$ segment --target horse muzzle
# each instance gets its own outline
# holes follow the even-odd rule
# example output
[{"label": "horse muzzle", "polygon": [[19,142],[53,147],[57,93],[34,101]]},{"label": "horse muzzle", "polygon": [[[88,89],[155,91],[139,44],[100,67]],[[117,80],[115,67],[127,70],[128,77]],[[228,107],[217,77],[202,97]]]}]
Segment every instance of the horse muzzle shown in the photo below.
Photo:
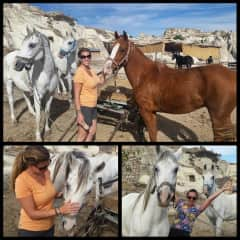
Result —
[{"label": "horse muzzle", "polygon": [[17,60],[15,64],[14,69],[17,71],[22,71],[24,67],[26,70],[30,70],[33,64],[31,60],[25,59],[26,58],[17,57]]},{"label": "horse muzzle", "polygon": [[157,192],[158,202],[160,207],[168,207],[171,200],[172,201],[174,197],[174,189],[171,184],[167,183],[163,183],[165,184],[161,184],[161,186],[159,186]]}]

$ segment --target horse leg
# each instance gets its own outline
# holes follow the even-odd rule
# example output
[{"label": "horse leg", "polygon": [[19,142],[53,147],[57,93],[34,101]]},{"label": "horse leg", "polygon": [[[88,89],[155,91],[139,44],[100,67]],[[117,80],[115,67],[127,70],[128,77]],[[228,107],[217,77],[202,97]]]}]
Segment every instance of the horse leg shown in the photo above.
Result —
[{"label": "horse leg", "polygon": [[67,93],[66,86],[65,88],[64,82],[62,76],[64,75],[60,73],[62,72],[58,71],[59,80],[58,89],[58,94],[62,93],[60,91],[60,86],[61,84],[62,91],[65,96]]},{"label": "horse leg", "polygon": [[29,112],[34,116],[37,114],[35,112],[30,101],[30,99],[24,92],[23,94],[24,98],[27,104]]},{"label": "horse leg", "polygon": [[71,105],[72,102],[72,77],[70,71],[67,76],[68,86],[68,100]]},{"label": "horse leg", "polygon": [[50,109],[53,98],[53,96],[50,96],[47,102],[46,101],[45,112],[45,132],[49,132],[50,130],[49,123]]},{"label": "horse leg", "polygon": [[216,236],[223,236],[223,229],[222,231],[223,219],[219,217],[218,217],[216,221]]},{"label": "horse leg", "polygon": [[6,87],[8,98],[8,99],[10,110],[11,117],[12,123],[15,123],[13,124],[17,123],[17,122],[14,112],[14,106],[13,91],[13,81],[10,79],[8,79],[6,83]]},{"label": "horse leg", "polygon": [[150,111],[140,108],[139,110],[142,117],[149,133],[150,141],[156,141],[157,137],[157,126],[156,113],[154,113]]},{"label": "horse leg", "polygon": [[40,124],[41,114],[40,116],[41,112],[41,103],[42,103],[38,93],[36,89],[34,89],[34,104],[36,113],[35,118],[36,116],[36,141],[42,141],[41,135],[40,132]]},{"label": "horse leg", "polygon": [[234,136],[234,132],[233,125],[230,118],[230,115],[226,117],[222,116],[219,116],[213,113],[210,113],[210,114],[212,121],[214,137],[214,141],[218,142],[223,141],[234,141],[235,137]]}]

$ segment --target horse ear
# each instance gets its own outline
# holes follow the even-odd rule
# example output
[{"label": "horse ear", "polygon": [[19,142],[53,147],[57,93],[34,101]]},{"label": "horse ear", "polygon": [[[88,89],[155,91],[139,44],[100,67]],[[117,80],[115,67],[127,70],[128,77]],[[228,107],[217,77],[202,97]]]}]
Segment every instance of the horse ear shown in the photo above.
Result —
[{"label": "horse ear", "polygon": [[183,153],[183,147],[181,147],[174,153],[176,154],[174,154],[177,160],[178,161],[181,157]]},{"label": "horse ear", "polygon": [[123,31],[123,36],[125,40],[128,40],[128,37],[126,31]]},{"label": "horse ear", "polygon": [[115,39],[118,39],[119,37],[119,35],[117,31],[114,32]]}]

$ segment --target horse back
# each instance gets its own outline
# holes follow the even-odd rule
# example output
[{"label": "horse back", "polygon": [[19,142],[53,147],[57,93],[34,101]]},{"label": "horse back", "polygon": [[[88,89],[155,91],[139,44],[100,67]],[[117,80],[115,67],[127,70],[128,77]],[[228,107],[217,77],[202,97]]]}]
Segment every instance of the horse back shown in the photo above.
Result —
[{"label": "horse back", "polygon": [[148,68],[148,70],[141,75],[141,83],[138,88],[134,91],[136,100],[140,107],[148,108],[151,111],[161,111],[171,113],[187,113],[204,106],[205,104],[207,106],[212,104],[221,106],[223,99],[225,99],[231,107],[235,105],[236,93],[236,74],[232,71],[222,65],[216,64],[188,69],[173,69],[162,63],[156,62]]}]

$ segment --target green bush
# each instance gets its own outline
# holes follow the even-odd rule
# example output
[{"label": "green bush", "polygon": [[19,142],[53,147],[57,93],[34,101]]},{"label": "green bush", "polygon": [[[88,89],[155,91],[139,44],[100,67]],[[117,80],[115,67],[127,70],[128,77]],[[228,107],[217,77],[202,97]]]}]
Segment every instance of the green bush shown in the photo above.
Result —
[{"label": "green bush", "polygon": [[178,34],[176,35],[175,35],[173,39],[176,40],[184,40],[184,37],[182,35]]}]

